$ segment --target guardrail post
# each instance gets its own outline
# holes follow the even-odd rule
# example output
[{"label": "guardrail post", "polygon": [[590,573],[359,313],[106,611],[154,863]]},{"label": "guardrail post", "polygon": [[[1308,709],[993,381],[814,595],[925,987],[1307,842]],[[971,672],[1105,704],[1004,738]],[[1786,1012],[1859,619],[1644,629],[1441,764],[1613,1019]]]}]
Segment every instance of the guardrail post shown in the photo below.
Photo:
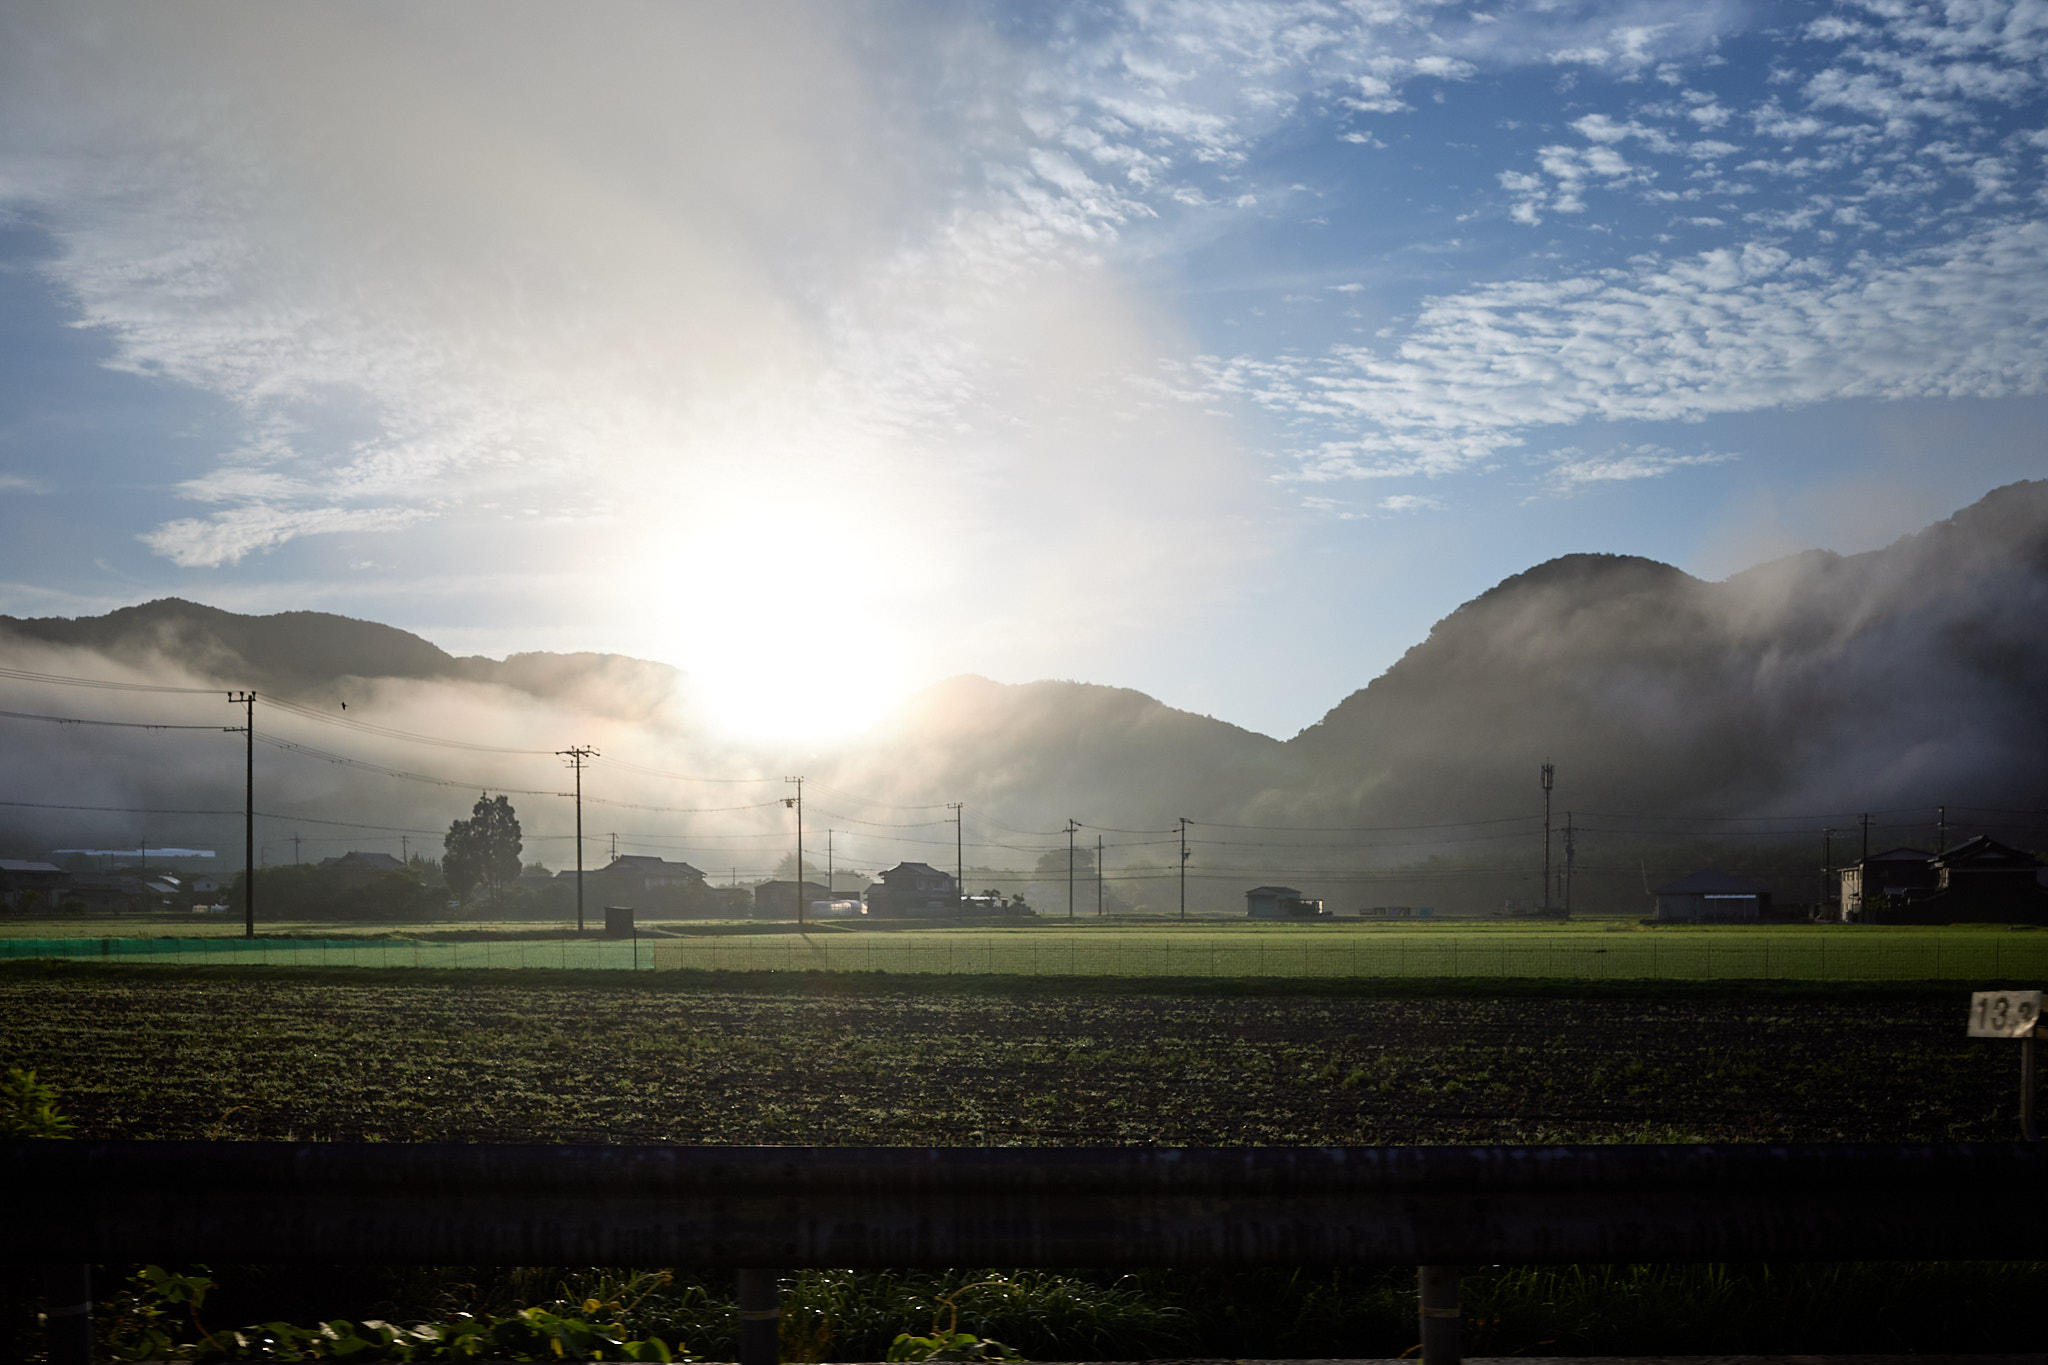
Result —
[{"label": "guardrail post", "polygon": [[45,1264],[42,1275],[45,1304],[45,1348],[49,1365],[91,1365],[93,1340],[91,1289],[91,1265],[83,1263]]},{"label": "guardrail post", "polygon": [[760,1269],[741,1269],[737,1271],[738,1289],[738,1365],[779,1365],[779,1288],[775,1271]]},{"label": "guardrail post", "polygon": [[2023,1138],[2029,1142],[2040,1141],[2036,1113],[2037,1048],[2039,1025],[2035,1033],[2021,1040],[2021,1082],[2020,1121]]},{"label": "guardrail post", "polygon": [[1461,1365],[1460,1327],[1460,1292],[1458,1271],[1452,1266],[1419,1266],[1421,1358],[1423,1365]]}]

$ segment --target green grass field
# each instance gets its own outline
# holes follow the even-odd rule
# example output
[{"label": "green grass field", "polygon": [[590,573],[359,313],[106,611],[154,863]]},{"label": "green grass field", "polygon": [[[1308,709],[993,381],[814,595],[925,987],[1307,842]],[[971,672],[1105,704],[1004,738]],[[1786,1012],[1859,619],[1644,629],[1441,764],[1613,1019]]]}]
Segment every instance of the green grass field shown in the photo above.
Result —
[{"label": "green grass field", "polygon": [[2032,983],[2048,979],[2048,934],[1988,926],[1897,928],[1801,925],[1654,927],[1619,921],[1542,924],[1444,923],[1423,927],[1358,924],[1276,925],[1226,921],[1184,924],[1045,924],[881,930],[828,925],[800,933],[754,924],[653,926],[638,942],[579,938],[528,925],[434,925],[412,931],[304,924],[262,926],[264,937],[246,941],[219,924],[159,937],[139,937],[134,921],[63,925],[62,936],[0,936],[0,959],[32,957],[217,965],[688,970],[746,972],[859,972],[1172,978],[1537,978],[1579,980],[1925,980]]}]

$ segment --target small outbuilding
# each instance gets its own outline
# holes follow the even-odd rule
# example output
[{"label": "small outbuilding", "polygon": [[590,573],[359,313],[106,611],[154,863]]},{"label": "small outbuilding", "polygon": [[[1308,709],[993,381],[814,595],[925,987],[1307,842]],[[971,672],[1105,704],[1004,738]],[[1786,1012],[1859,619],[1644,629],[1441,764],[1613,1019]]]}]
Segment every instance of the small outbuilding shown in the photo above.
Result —
[{"label": "small outbuilding", "polygon": [[1657,905],[1654,918],[1660,922],[1729,923],[1757,922],[1770,910],[1772,894],[1768,887],[1755,880],[1711,869],[1703,869],[1655,889]]},{"label": "small outbuilding", "polygon": [[1247,917],[1274,919],[1294,919],[1326,917],[1329,912],[1325,911],[1321,900],[1303,897],[1296,888],[1276,886],[1262,886],[1247,890]]},{"label": "small outbuilding", "polygon": [[771,880],[758,884],[754,889],[754,916],[761,919],[786,920],[798,918],[799,903],[806,907],[819,901],[833,898],[828,886],[811,881]]}]

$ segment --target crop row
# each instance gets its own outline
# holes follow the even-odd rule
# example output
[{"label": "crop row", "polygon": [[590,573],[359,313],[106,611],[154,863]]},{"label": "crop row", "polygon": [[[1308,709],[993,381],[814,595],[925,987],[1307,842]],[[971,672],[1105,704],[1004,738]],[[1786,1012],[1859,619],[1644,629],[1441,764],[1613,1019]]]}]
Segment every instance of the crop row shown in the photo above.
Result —
[{"label": "crop row", "polygon": [[1928,994],[1605,993],[1588,998],[1446,995],[1411,999],[916,991],[825,982],[812,992],[673,985],[673,976],[626,977],[604,990],[509,974],[393,985],[390,980],[14,970],[0,975],[0,1062],[33,1067],[58,1085],[83,1137],[861,1144],[1325,1144],[1643,1140],[1959,1140],[2009,1137],[2015,1092],[2012,1048],[1963,1038],[1961,1001]]}]

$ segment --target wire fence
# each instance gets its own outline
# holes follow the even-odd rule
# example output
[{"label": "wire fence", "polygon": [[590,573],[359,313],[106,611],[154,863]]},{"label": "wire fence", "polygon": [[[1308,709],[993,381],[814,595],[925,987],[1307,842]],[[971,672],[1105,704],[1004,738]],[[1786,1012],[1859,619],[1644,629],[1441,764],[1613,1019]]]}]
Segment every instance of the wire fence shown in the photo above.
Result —
[{"label": "wire fence", "polygon": [[228,938],[150,939],[104,938],[0,939],[0,960],[29,958],[169,965],[479,969],[520,968],[649,970],[653,967],[652,944],[645,940],[579,939],[427,942],[362,938],[302,939]]},{"label": "wire fence", "polygon": [[418,941],[402,939],[178,939],[92,938],[0,940],[0,957],[157,964],[456,969],[663,970],[1181,978],[1495,978],[1845,981],[1924,980],[2040,983],[2048,980],[2048,933],[1879,933],[1773,935],[1746,941],[1734,935],[1590,934],[1529,935],[1379,934],[1321,938],[1235,933],[1126,934],[1074,933],[740,935],[693,938]]}]

